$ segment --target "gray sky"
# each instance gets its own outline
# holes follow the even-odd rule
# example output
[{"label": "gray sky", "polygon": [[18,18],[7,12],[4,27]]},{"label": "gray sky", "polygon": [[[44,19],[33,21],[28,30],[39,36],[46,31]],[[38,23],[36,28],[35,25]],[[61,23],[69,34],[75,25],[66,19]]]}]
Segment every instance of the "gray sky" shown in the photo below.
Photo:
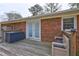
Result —
[{"label": "gray sky", "polygon": [[[54,0],[0,0],[0,17],[1,19],[1,15],[3,15],[8,12],[15,11],[22,15],[23,17],[27,17],[31,15],[31,14],[28,9],[29,8],[32,6],[36,4],[40,4],[42,6],[46,4],[44,3],[51,3],[49,2],[54,3]],[[68,9],[69,7],[68,8],[67,3],[61,3],[62,5],[62,11],[64,9]],[[58,1],[59,3],[59,0]],[[2,20],[0,20],[0,21],[1,21]]]},{"label": "gray sky", "polygon": [[[15,11],[19,13],[23,16],[25,17],[30,15],[30,13],[28,9],[29,8],[35,4],[37,3],[32,4],[28,3],[30,4],[24,3],[0,3],[0,15],[4,15],[3,14],[8,12]],[[62,9],[67,9],[68,8],[67,3],[63,3],[65,4],[62,4]],[[40,3],[40,5],[43,5],[41,6],[45,5],[45,3],[43,4]]]},{"label": "gray sky", "polygon": [[0,15],[1,15],[8,12],[15,11],[19,13],[23,16],[25,16],[29,15],[28,7],[30,7],[26,5],[28,4],[18,3],[0,3]]}]

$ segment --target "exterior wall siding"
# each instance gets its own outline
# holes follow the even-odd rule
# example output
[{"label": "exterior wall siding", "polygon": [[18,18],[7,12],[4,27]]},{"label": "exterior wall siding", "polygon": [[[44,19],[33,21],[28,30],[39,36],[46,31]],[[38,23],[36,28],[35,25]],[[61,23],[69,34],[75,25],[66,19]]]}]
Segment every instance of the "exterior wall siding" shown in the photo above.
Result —
[{"label": "exterior wall siding", "polygon": [[6,32],[7,30],[10,31],[18,31],[25,32],[26,30],[26,22],[19,22],[17,23],[13,23],[9,24],[11,23],[7,24],[2,24],[2,28],[4,26],[10,27],[8,28],[7,28]]},{"label": "exterior wall siding", "polygon": [[54,40],[55,36],[57,36],[61,35],[61,18],[59,17],[57,18],[44,19],[41,20],[41,41],[46,42],[52,42]]},{"label": "exterior wall siding", "polygon": [[79,51],[79,15],[77,15],[77,51]]}]

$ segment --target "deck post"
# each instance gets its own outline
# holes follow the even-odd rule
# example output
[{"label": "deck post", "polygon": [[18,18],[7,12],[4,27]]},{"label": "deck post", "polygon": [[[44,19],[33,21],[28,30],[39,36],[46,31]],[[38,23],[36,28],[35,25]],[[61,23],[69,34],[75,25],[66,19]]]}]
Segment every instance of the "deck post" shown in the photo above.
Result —
[{"label": "deck post", "polygon": [[71,32],[71,36],[70,43],[70,55],[72,56],[76,56],[76,32],[74,31],[75,32]]}]

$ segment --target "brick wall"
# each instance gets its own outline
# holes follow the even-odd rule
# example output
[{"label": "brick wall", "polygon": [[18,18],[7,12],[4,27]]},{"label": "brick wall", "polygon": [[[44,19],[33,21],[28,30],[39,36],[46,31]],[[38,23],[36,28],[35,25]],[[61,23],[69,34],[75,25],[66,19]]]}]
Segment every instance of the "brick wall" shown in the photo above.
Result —
[{"label": "brick wall", "polygon": [[[18,31],[25,32],[26,30],[26,22],[20,22],[16,23],[12,23],[6,24],[2,24],[2,28],[4,26],[10,27],[6,29],[8,30],[6,31]],[[13,27],[14,27],[14,28],[13,29]]]},{"label": "brick wall", "polygon": [[54,39],[54,37],[61,34],[61,18],[60,17],[56,18],[44,19],[41,20],[41,40],[44,42],[52,42]]},{"label": "brick wall", "polygon": [[17,28],[21,29],[19,30],[25,32],[26,30],[26,23],[24,22],[20,23],[19,23],[16,25],[14,26],[20,26]]}]

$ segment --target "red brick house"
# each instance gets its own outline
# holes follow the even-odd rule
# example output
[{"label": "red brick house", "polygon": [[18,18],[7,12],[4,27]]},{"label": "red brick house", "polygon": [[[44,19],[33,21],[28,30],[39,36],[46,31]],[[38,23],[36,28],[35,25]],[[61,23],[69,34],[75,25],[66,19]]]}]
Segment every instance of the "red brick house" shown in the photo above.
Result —
[{"label": "red brick house", "polygon": [[8,27],[5,29],[8,29],[3,31],[18,31],[25,32],[26,30],[25,31],[26,27],[26,22],[16,22],[18,23],[14,23],[2,24],[2,27],[6,27],[4,26]]},{"label": "red brick house", "polygon": [[76,45],[76,50],[79,51],[79,9],[73,9],[71,10],[66,10],[53,13],[49,14],[35,16],[24,18],[18,20],[14,20],[10,21],[1,22],[1,26],[2,28],[6,26],[7,26],[6,32],[7,31],[21,31],[26,32],[26,40],[29,39],[38,41],[47,42],[53,42],[55,38],[55,36],[62,36],[62,31],[71,31],[71,29],[75,29],[76,33],[76,42],[75,47]]}]

